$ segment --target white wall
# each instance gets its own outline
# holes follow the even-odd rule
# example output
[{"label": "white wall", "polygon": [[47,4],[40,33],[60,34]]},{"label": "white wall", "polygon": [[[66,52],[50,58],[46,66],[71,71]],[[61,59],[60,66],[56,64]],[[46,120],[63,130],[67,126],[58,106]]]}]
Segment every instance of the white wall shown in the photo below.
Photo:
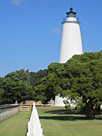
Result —
[{"label": "white wall", "polygon": [[64,105],[63,100],[66,100],[66,98],[64,98],[60,97],[60,95],[59,93],[56,97],[55,95],[55,106],[65,106],[65,103]]},{"label": "white wall", "polygon": [[20,111],[20,106],[18,105],[16,106],[11,106],[3,108],[0,108],[0,122],[14,115]]}]

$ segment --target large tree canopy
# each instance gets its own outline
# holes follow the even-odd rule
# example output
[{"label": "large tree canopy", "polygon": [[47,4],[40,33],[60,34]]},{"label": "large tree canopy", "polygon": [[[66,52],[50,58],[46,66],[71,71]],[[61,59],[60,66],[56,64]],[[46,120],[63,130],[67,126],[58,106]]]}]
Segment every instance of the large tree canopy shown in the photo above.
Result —
[{"label": "large tree canopy", "polygon": [[[66,62],[63,66],[58,69],[58,74],[59,78],[60,76],[63,83],[62,84],[63,91],[62,92],[63,96],[68,96],[68,97],[71,101],[74,100],[77,104],[78,105],[83,106],[81,107],[85,106],[86,118],[95,118],[95,115],[97,107],[101,104],[102,104],[102,56],[101,52],[98,52],[94,53],[85,53],[81,55],[76,55],[71,59]],[[70,103],[66,103],[69,104],[70,106]],[[64,80],[64,83],[63,81]]]},{"label": "large tree canopy", "polygon": [[[62,71],[61,67],[59,70],[59,76],[62,76],[63,74],[63,78],[60,80],[64,80],[66,81],[64,85],[63,83],[63,96],[68,96],[68,97],[71,101],[74,100],[77,104],[78,105],[83,106],[81,107],[85,106],[86,118],[95,118],[95,114],[98,106],[101,104],[102,104],[102,63],[101,58],[102,60],[102,54],[100,53],[86,53],[80,56],[75,56],[67,62],[66,62],[64,66],[64,71]],[[69,104],[70,106],[70,103]]]},{"label": "large tree canopy", "polygon": [[[16,101],[16,99],[19,103],[20,102],[25,99],[27,100],[28,99],[34,99],[36,101],[42,99],[40,98],[44,99],[44,97],[39,97],[39,91],[38,93],[37,91],[35,95],[35,86],[38,84],[39,84],[41,78],[45,76],[47,74],[47,70],[41,70],[36,73],[34,72],[30,72],[29,74],[29,70],[20,69],[22,70],[17,70],[14,72],[8,73],[4,78],[0,78],[0,104],[8,103],[12,103]],[[22,89],[23,87],[23,91]]]},{"label": "large tree canopy", "polygon": [[34,98],[33,91],[32,87],[28,86],[27,85],[20,82],[9,82],[5,84],[4,89],[4,90],[1,96],[2,96],[3,99],[2,100],[3,105],[4,103],[8,104],[6,103],[14,103],[17,99],[18,102],[22,102],[20,101],[25,100],[29,98],[33,99]]},{"label": "large tree canopy", "polygon": [[10,103],[15,102],[16,99],[19,103],[20,102],[24,99],[28,99],[32,98],[32,99],[34,98],[33,94],[32,89],[30,86],[30,77],[29,72],[27,69],[26,71],[23,69],[22,69],[18,71],[17,70],[14,72],[8,73],[4,78],[0,78],[0,103],[2,104],[6,103]]},{"label": "large tree canopy", "polygon": [[[97,107],[99,107],[102,102],[102,53],[100,52],[96,52],[94,53],[85,53],[81,55],[75,55],[69,60],[65,63],[63,64],[55,63],[51,63],[48,67],[48,74],[41,80],[41,84],[35,88],[37,89],[35,90],[39,90],[39,92],[43,92],[44,93],[48,96],[49,93],[51,97],[52,94],[56,94],[60,93],[63,97],[68,96],[68,99],[75,102],[77,106],[85,107],[86,118],[94,118],[95,116]],[[67,105],[70,106],[70,103],[67,102]]]}]

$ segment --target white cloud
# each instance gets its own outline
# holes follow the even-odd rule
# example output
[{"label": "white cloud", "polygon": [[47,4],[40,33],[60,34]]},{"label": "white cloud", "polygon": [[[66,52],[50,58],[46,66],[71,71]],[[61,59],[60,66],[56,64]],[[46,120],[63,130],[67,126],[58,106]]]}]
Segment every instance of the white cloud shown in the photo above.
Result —
[{"label": "white cloud", "polygon": [[11,3],[12,5],[17,6],[18,6],[25,2],[25,0],[12,0]]},{"label": "white cloud", "polygon": [[61,30],[58,28],[54,28],[50,31],[56,34],[60,34],[59,35],[61,34]]}]

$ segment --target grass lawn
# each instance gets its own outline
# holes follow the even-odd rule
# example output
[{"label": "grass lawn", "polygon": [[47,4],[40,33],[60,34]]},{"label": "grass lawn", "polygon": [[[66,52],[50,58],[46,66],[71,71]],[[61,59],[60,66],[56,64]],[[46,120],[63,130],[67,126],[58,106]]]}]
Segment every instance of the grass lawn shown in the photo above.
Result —
[{"label": "grass lawn", "polygon": [[[97,116],[97,119],[91,120],[85,120],[85,116],[84,115],[76,114],[72,113],[74,114],[66,113],[68,114],[63,113],[64,109],[60,109],[59,111],[59,107],[37,107],[37,108],[39,115],[43,130],[45,136],[102,136],[102,118],[101,118],[102,116]],[[49,113],[46,113],[47,112]]]},{"label": "grass lawn", "polygon": [[31,114],[32,113],[28,111],[24,112],[26,111],[21,111],[23,112],[20,112],[13,116],[7,119],[0,123],[0,136],[26,136],[27,128],[29,126],[27,126],[29,119],[29,118]]},{"label": "grass lawn", "polygon": [[[42,126],[43,130],[45,136],[102,136],[102,115],[97,116],[97,118],[93,120],[85,120],[85,115],[81,115],[76,113],[65,113],[66,110],[64,108],[54,107],[37,107],[38,112]],[[19,113],[0,123],[0,136],[26,136],[27,128],[27,126],[31,112],[19,112]]]}]

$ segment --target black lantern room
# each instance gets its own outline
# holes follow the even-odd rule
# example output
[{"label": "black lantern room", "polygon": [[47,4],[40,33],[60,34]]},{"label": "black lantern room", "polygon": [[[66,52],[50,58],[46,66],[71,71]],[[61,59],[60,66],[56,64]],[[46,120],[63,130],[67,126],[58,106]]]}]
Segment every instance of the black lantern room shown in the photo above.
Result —
[{"label": "black lantern room", "polygon": [[65,13],[67,14],[67,17],[76,17],[76,12],[73,12],[73,8],[70,8],[70,12]]}]

